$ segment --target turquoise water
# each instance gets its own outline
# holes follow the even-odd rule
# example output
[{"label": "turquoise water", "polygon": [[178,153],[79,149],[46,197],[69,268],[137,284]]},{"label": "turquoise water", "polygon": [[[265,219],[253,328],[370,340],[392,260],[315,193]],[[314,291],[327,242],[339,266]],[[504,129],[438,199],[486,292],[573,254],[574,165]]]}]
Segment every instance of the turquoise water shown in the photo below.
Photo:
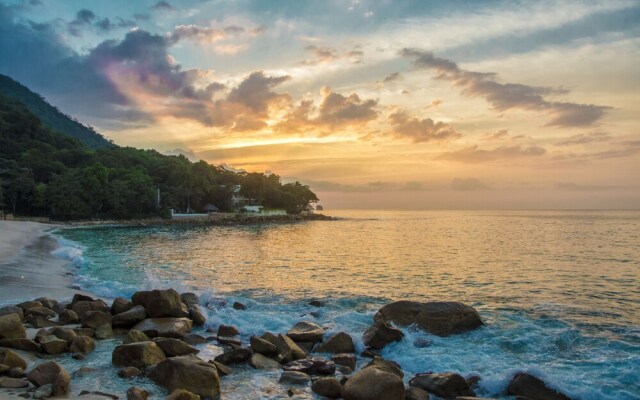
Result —
[{"label": "turquoise water", "polygon": [[[231,324],[239,327],[245,339],[264,330],[285,331],[300,319],[311,319],[333,331],[347,331],[358,340],[380,305],[397,299],[465,301],[478,309],[488,326],[466,334],[441,339],[409,328],[403,341],[386,347],[383,355],[400,363],[408,375],[429,371],[455,371],[465,375],[481,375],[479,395],[501,398],[510,377],[518,370],[529,370],[574,397],[582,399],[640,399],[640,216],[640,212],[553,211],[543,212],[447,211],[416,212],[334,211],[341,220],[237,227],[111,227],[58,230],[62,246],[55,254],[75,260],[81,287],[105,297],[129,296],[137,290],[155,287],[172,287],[202,294],[201,306],[209,313],[208,325]],[[242,369],[223,381],[226,398],[280,398],[286,389],[277,384],[278,372],[258,373]],[[324,299],[326,306],[318,310],[306,305],[310,299]],[[248,311],[232,310],[234,300],[247,304]],[[86,383],[94,389],[103,386],[94,378]],[[110,361],[95,354],[96,365]]]}]

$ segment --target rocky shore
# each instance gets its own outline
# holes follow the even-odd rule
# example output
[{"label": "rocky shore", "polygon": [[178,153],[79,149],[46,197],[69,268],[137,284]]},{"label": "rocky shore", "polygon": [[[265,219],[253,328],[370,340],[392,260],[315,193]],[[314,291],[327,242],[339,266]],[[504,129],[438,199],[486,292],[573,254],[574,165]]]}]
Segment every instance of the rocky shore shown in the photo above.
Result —
[{"label": "rocky shore", "polygon": [[[443,337],[482,328],[483,322],[476,310],[465,304],[454,302],[394,302],[380,308],[362,338],[367,350],[357,355],[353,338],[345,332],[326,334],[323,327],[308,319],[302,319],[285,332],[265,332],[244,342],[237,328],[231,325],[208,326],[198,295],[168,290],[137,291],[130,299],[117,298],[111,304],[80,293],[67,303],[44,297],[0,308],[0,396],[37,399],[64,396],[75,398],[118,399],[122,394],[73,390],[76,371],[68,371],[56,360],[60,357],[72,357],[80,362],[96,348],[96,342],[110,339],[112,368],[117,371],[118,380],[132,381],[125,398],[133,400],[152,398],[140,383],[153,383],[163,389],[167,399],[216,399],[221,397],[220,386],[225,377],[234,374],[234,369],[280,370],[279,383],[287,397],[308,398],[308,387],[319,398],[342,398],[346,400],[379,400],[476,399],[476,385],[482,380],[482,376],[464,376],[448,371],[426,371],[407,378],[401,365],[381,357],[379,351],[390,343],[404,339],[403,329],[410,327]],[[567,396],[547,386],[543,381],[524,371],[505,378],[510,380],[505,394],[520,400],[568,400]],[[248,306],[236,302],[233,307],[240,312]],[[309,306],[324,307],[321,301],[311,301]],[[201,349],[206,343],[209,347],[207,353]]]}]

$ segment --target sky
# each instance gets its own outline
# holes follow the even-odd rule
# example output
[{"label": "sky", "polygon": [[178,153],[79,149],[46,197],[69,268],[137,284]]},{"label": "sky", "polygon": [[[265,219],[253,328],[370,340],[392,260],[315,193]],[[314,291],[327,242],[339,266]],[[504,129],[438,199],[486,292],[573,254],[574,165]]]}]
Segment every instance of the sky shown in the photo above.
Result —
[{"label": "sky", "polygon": [[147,148],[249,171],[278,173],[284,181],[298,180],[311,186],[326,208],[461,209],[559,209],[640,208],[640,2],[624,0],[592,1],[329,0],[325,1],[197,0],[138,1],[0,0],[0,72],[20,81],[66,113],[91,126],[118,145]]}]

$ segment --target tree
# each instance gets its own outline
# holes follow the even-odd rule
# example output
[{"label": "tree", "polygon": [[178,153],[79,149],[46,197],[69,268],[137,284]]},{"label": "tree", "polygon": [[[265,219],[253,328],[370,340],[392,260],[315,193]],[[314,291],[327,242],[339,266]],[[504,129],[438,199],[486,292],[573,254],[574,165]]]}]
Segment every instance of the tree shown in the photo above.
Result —
[{"label": "tree", "polygon": [[30,197],[33,191],[35,184],[33,177],[30,171],[26,169],[20,169],[17,171],[11,171],[9,174],[9,179],[5,187],[7,198],[9,199],[13,213],[16,213],[18,204],[21,203],[24,209],[28,209]]},{"label": "tree", "polygon": [[314,203],[319,201],[315,193],[313,193],[307,185],[303,185],[297,181],[293,183],[288,183],[282,186],[283,198],[283,204],[286,211],[291,214],[297,214],[303,211],[305,207],[311,203]]}]

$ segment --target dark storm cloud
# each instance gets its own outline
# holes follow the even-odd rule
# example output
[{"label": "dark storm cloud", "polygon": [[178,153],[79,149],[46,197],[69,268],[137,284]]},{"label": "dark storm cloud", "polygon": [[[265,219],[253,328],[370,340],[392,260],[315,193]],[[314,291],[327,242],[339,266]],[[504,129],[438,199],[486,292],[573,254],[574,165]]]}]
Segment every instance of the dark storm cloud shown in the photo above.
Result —
[{"label": "dark storm cloud", "polygon": [[113,22],[108,18],[99,18],[93,11],[86,9],[81,9],[76,14],[75,18],[66,25],[69,33],[74,36],[81,36],[83,32],[83,29],[90,29],[92,28],[99,32],[108,32],[120,28],[130,28],[136,26],[135,22],[129,20],[125,20],[121,18],[117,18]]},{"label": "dark storm cloud", "polygon": [[588,104],[581,104],[566,102],[559,102],[547,100],[545,96],[566,93],[566,90],[511,83],[499,83],[495,73],[481,73],[462,69],[454,62],[447,59],[436,57],[430,52],[414,49],[404,48],[401,53],[403,57],[414,59],[414,66],[419,69],[435,70],[438,79],[450,81],[453,85],[462,89],[462,93],[471,97],[483,97],[491,104],[494,110],[502,112],[512,109],[520,109],[546,112],[551,118],[546,125],[552,126],[574,127],[594,125],[611,107]]}]

